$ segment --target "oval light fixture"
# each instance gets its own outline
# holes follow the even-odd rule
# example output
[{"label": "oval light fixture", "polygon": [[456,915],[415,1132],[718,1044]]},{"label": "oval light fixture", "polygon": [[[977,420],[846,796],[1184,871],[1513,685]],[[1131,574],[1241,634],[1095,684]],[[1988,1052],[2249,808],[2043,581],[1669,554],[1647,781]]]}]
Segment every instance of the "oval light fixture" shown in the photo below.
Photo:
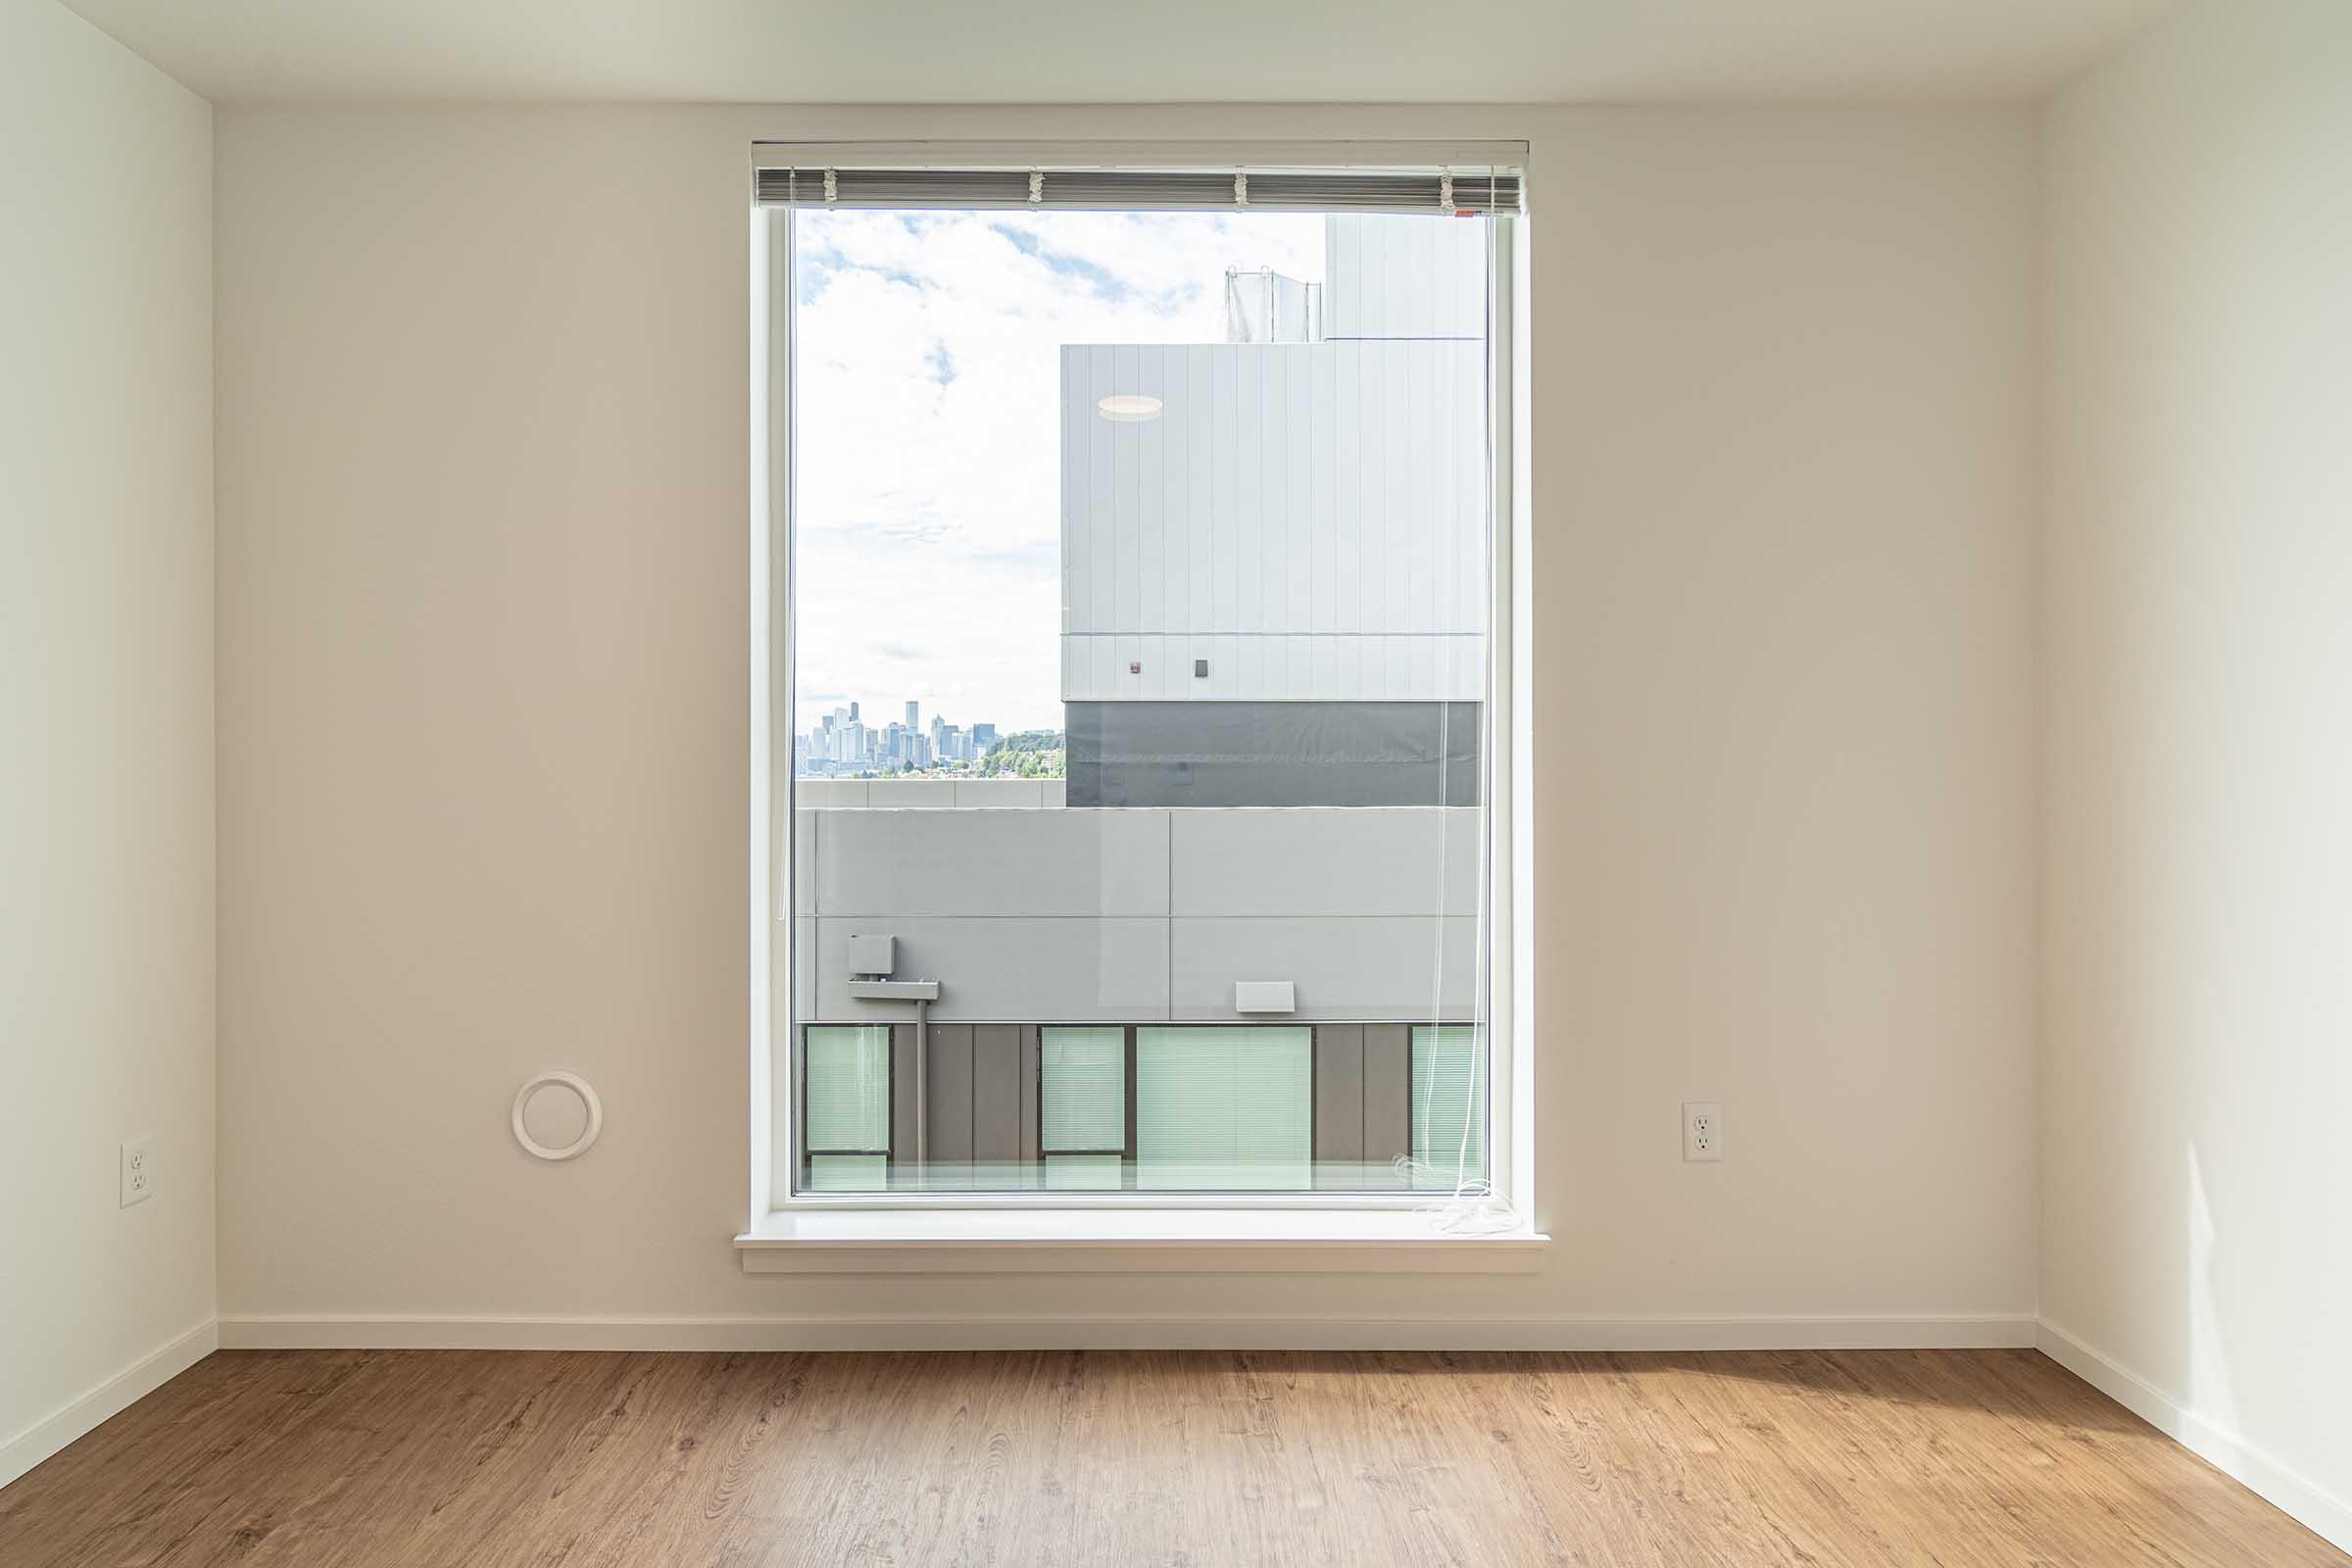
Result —
[{"label": "oval light fixture", "polygon": [[1102,416],[1115,422],[1136,422],[1155,419],[1160,416],[1163,407],[1162,400],[1156,397],[1139,394],[1112,394],[1100,400],[1098,407]]}]

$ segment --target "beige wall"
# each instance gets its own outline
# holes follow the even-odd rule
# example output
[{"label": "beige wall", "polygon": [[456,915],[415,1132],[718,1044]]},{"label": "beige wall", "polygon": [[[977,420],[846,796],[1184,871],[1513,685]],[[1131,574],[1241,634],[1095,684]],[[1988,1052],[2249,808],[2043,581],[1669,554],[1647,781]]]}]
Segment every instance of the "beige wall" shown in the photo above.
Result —
[{"label": "beige wall", "polygon": [[[2035,1302],[2034,465],[2036,139],[2024,112],[603,110],[228,110],[220,122],[222,1313],[227,1317],[1269,1317],[1509,1321],[1569,1341],[1574,1317],[2032,1315]],[[1541,1217],[1559,1239],[1543,1273],[1460,1284],[1427,1277],[1172,1278],[745,1279],[731,1247],[747,1192],[748,305],[744,149],[753,136],[1526,136],[1534,141],[1535,746]],[[504,1130],[514,1085],[546,1065],[585,1072],[607,1098],[604,1142],[573,1165],[529,1162]],[[1680,1162],[1678,1102],[1726,1102],[1729,1159]]]},{"label": "beige wall", "polygon": [[2352,1174],[2340,1131],[2352,1087],[2352,10],[2334,0],[2220,0],[2192,7],[2058,99],[2048,120],[2048,376],[2044,1311],[2051,1323],[2186,1413],[2174,1429],[2352,1544]]},{"label": "beige wall", "polygon": [[[214,869],[211,109],[52,0],[0,0],[0,1483],[80,1429],[80,1397],[211,1320],[214,1300]],[[145,1204],[118,1208],[118,1146],[152,1135],[160,1189]]]}]

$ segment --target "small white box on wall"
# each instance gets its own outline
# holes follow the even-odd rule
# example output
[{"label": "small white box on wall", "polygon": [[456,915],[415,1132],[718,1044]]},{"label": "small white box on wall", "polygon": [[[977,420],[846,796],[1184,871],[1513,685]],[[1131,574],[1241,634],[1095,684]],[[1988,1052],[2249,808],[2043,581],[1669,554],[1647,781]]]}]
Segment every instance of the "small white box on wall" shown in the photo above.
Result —
[{"label": "small white box on wall", "polygon": [[1290,1014],[1296,1011],[1295,989],[1293,981],[1236,981],[1234,1009],[1241,1013]]}]

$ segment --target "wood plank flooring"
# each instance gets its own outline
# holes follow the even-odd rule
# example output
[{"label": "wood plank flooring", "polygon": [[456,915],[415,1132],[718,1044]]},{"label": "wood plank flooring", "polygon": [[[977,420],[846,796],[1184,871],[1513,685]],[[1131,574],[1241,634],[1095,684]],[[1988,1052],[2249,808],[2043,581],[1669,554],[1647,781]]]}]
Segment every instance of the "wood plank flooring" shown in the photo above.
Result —
[{"label": "wood plank flooring", "polygon": [[0,1493],[0,1564],[7,1568],[524,1565],[2347,1565],[2345,1556],[2034,1351],[1583,1355],[1337,1353],[614,1354],[417,1352],[220,1352]]}]

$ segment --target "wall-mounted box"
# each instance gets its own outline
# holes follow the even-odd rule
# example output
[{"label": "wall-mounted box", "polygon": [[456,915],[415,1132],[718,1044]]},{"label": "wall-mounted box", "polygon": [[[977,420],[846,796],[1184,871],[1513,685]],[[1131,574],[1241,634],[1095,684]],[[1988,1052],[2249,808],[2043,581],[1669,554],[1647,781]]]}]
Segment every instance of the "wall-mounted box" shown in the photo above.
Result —
[{"label": "wall-mounted box", "polygon": [[1296,1011],[1295,986],[1291,980],[1277,981],[1236,981],[1235,986],[1235,1011],[1247,1014],[1290,1014]]}]

